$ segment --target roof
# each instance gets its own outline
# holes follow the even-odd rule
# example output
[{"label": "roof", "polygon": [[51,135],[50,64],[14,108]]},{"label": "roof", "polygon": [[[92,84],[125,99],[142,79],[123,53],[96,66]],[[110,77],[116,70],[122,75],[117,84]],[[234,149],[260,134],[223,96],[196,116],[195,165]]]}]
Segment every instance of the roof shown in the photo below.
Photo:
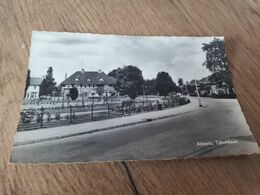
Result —
[{"label": "roof", "polygon": [[76,72],[62,82],[61,83],[60,85],[73,85],[71,84],[78,85],[90,85],[104,84],[111,85],[116,83],[116,80],[112,77],[107,76],[104,72],[92,71],[78,71]]},{"label": "roof", "polygon": [[30,85],[33,86],[37,86],[41,85],[41,84],[43,80],[43,78],[39,77],[31,77],[30,80]]},{"label": "roof", "polygon": [[209,78],[210,76],[206,77],[205,77],[200,80],[199,79],[199,83],[206,83],[204,84],[209,83],[210,83]]}]

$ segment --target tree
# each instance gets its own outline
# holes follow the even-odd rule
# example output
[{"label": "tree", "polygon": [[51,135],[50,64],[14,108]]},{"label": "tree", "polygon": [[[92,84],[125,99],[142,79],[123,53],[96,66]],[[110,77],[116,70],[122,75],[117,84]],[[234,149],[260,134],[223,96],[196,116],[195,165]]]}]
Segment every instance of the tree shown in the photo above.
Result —
[{"label": "tree", "polygon": [[156,87],[156,79],[149,79],[144,81],[144,86],[143,84],[144,90],[146,95],[155,95],[157,94]]},{"label": "tree", "polygon": [[183,79],[181,78],[178,79],[178,84],[180,87],[183,86]]},{"label": "tree", "polygon": [[96,91],[99,96],[103,96],[102,95],[104,92],[104,87],[98,86]]},{"label": "tree", "polygon": [[206,61],[202,64],[209,70],[214,73],[217,72],[227,72],[228,70],[228,64],[227,62],[225,49],[224,45],[224,41],[216,38],[215,38],[209,43],[203,43],[203,45],[202,49],[206,54]]},{"label": "tree", "polygon": [[118,72],[122,70],[123,69],[119,67],[119,68],[113,70],[108,73],[108,76],[112,77],[117,78],[117,76]]},{"label": "tree", "polygon": [[70,97],[72,100],[76,100],[78,97],[78,89],[74,87],[74,86],[73,84],[71,89],[70,87],[69,93]]},{"label": "tree", "polygon": [[47,95],[47,88],[46,81],[44,78],[40,86],[39,96]]},{"label": "tree", "polygon": [[56,92],[57,90],[55,79],[53,77],[53,68],[51,67],[49,67],[47,71],[47,73],[44,79],[43,80],[43,81],[40,88],[40,96],[44,95],[48,95],[51,96],[53,92]]},{"label": "tree", "polygon": [[213,73],[211,76],[210,81],[218,83],[218,85],[222,85],[222,83],[226,83],[228,86],[230,90],[229,90],[233,95],[233,89],[232,91],[233,86],[230,77],[230,73],[228,65],[226,53],[224,44],[224,40],[221,40],[217,38],[215,38],[209,43],[203,43],[203,45],[202,50],[205,52],[206,56],[206,60],[203,64],[207,69]]},{"label": "tree", "polygon": [[158,92],[160,96],[166,96],[171,92],[176,91],[176,85],[173,81],[170,75],[168,74],[170,73],[164,72],[160,72],[157,74],[156,81],[156,89]]},{"label": "tree", "polygon": [[26,94],[28,88],[30,84],[30,71],[28,68],[27,73],[26,84],[25,87],[24,92],[24,96],[25,98]]},{"label": "tree", "polygon": [[184,86],[183,80],[184,79],[180,78],[178,80],[178,88],[177,86],[178,90],[179,93],[183,93],[183,84]]},{"label": "tree", "polygon": [[127,65],[129,66],[125,66],[122,68],[118,68],[111,71],[108,75],[113,77],[116,78],[117,81],[116,86],[115,88],[123,95],[127,95],[132,99],[136,98],[139,95],[137,94],[142,94],[142,88],[144,80],[142,75],[142,71],[137,67],[132,65]]},{"label": "tree", "polygon": [[196,92],[196,88],[194,83],[192,84],[191,82],[190,84],[186,84],[188,94],[189,93],[190,94],[194,94]]}]

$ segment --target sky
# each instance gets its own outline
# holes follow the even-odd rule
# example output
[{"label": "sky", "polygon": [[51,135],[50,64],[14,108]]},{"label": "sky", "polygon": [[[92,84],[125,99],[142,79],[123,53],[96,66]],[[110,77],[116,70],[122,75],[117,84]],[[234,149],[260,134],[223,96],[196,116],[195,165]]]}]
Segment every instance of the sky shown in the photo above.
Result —
[{"label": "sky", "polygon": [[[184,82],[194,79],[198,79],[210,75],[210,73],[202,64],[205,60],[205,54],[201,49],[203,43],[208,43],[213,40],[213,37],[183,37],[161,36],[136,36],[114,35],[107,35],[83,33],[53,32],[33,31],[32,36],[29,65],[31,73],[31,77],[42,77],[46,74],[48,67],[53,66],[53,74],[57,84],[61,83],[65,78],[66,72],[68,77],[75,72],[83,69],[86,71],[98,71],[100,68],[103,72],[108,73],[112,70],[125,65],[133,65],[140,68],[145,79],[149,79],[156,78],[157,72],[165,71],[169,73],[174,81],[177,82],[179,78],[183,78]],[[222,37],[217,37],[222,39]]]}]

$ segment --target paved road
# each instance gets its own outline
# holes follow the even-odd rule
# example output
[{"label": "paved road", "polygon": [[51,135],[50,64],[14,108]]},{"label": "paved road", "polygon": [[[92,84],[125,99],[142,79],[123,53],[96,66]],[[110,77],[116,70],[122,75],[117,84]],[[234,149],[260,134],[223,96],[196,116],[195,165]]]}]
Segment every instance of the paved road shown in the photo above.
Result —
[{"label": "paved road", "polygon": [[45,142],[20,146],[15,146],[11,158],[11,162],[64,162],[99,161],[149,159],[162,159],[181,158],[231,154],[236,155],[240,153],[250,153],[255,152],[257,146],[247,125],[236,100],[222,99],[208,99],[206,98],[201,101],[208,107],[202,108],[197,111],[182,115],[145,123],[103,132],[100,132]]}]

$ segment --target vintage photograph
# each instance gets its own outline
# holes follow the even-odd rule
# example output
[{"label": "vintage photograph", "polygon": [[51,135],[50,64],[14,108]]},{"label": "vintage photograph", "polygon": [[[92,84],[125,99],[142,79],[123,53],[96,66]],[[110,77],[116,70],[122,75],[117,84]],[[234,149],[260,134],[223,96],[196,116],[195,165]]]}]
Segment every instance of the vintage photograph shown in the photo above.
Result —
[{"label": "vintage photograph", "polygon": [[12,153],[10,159],[11,163],[50,163],[95,162],[132,160],[155,160],[178,159],[259,153],[259,149],[241,110],[232,81],[225,50],[224,37],[185,37],[163,36],[134,36],[79,33],[32,31],[30,56],[22,106]]}]

